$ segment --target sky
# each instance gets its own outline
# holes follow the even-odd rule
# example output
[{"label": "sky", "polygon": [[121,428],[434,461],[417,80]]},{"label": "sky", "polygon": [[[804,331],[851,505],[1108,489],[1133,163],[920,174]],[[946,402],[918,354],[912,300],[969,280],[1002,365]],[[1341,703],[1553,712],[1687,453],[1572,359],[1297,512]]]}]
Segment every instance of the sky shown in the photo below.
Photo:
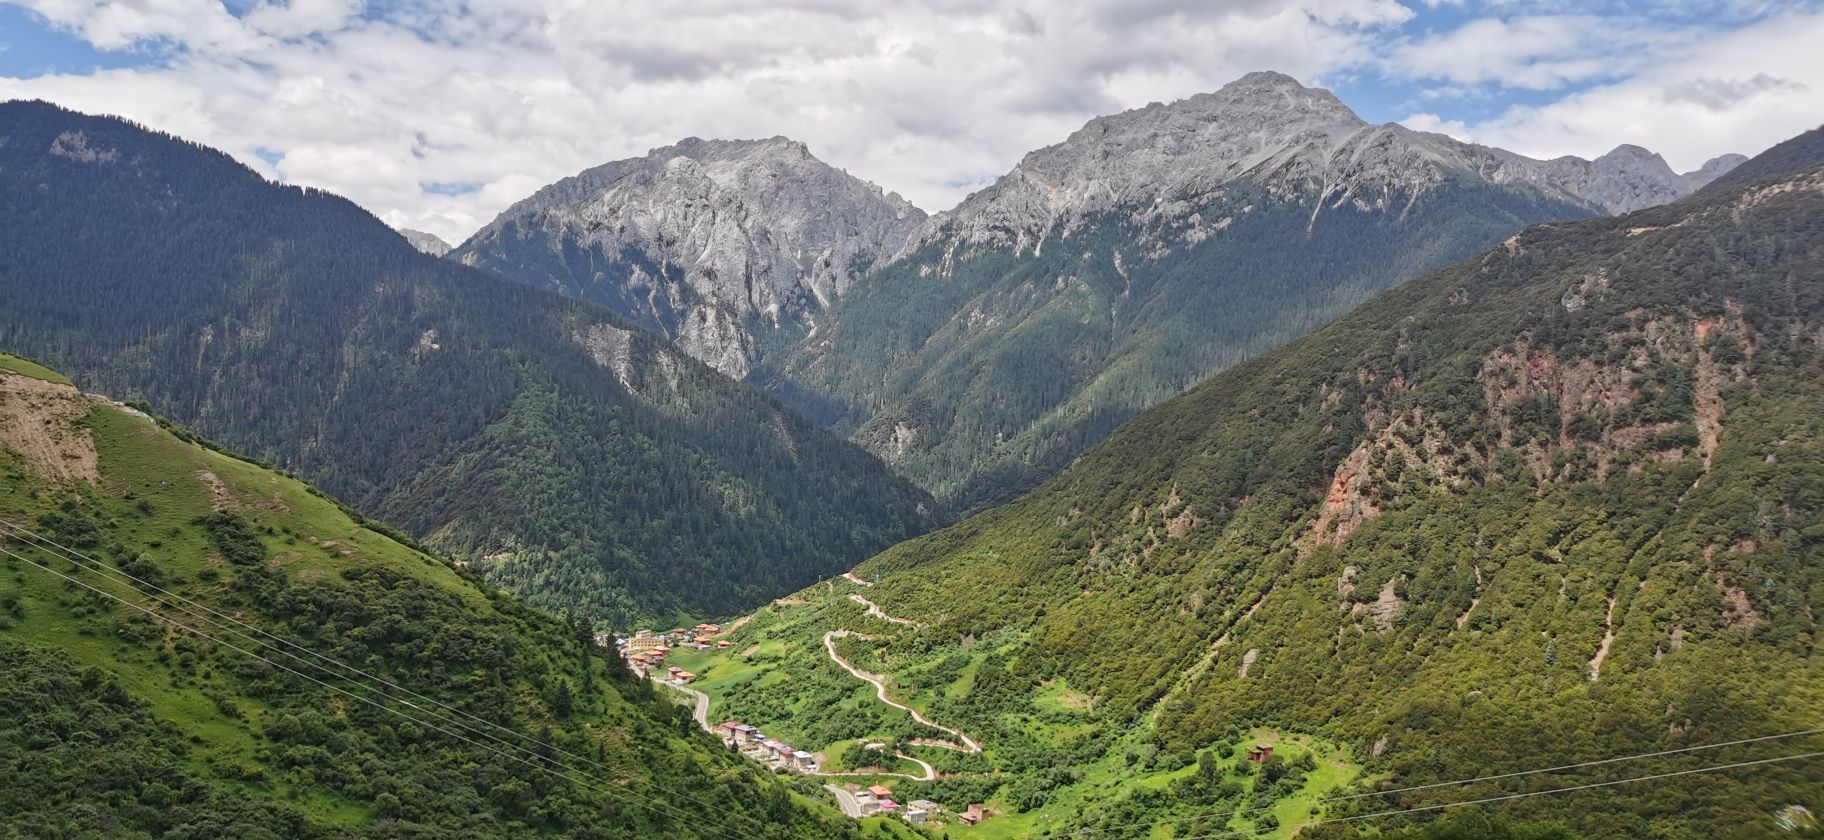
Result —
[{"label": "sky", "polygon": [[793,137],[821,159],[938,212],[1011,169],[1027,151],[1061,141],[1091,117],[1210,91],[1252,70],[1277,70],[1333,92],[1370,122],[1396,122],[1538,157],[1599,155],[1624,142],[1647,146],[1682,172],[1726,151],[1752,154],[1824,121],[1824,0],[1664,0],[1657,2],[1455,0],[267,0],[0,0],[0,99],[43,99],[91,113],[110,113],[223,149],[271,179],[345,194],[392,225],[426,230],[457,243],[511,203],[559,177],[693,136],[719,138]]}]

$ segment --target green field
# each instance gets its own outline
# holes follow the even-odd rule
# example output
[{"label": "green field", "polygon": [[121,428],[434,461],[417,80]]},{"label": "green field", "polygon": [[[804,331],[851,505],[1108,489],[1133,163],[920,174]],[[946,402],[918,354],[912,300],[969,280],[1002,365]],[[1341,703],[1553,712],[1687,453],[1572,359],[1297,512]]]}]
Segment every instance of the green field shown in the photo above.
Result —
[{"label": "green field", "polygon": [[6,353],[0,353],[0,370],[6,370],[58,384],[68,385],[72,383],[61,374],[29,360]]}]

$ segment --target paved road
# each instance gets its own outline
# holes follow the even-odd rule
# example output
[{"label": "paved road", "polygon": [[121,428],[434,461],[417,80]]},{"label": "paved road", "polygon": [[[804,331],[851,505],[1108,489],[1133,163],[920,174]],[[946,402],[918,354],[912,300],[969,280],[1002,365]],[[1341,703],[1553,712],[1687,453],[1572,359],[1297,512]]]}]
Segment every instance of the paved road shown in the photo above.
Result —
[{"label": "paved road", "polygon": [[842,812],[848,817],[858,819],[862,817],[861,807],[859,802],[852,793],[835,784],[827,784],[823,787],[834,795]]},{"label": "paved road", "polygon": [[656,676],[649,676],[648,679],[671,690],[682,692],[694,698],[693,717],[702,729],[714,734],[713,726],[707,720],[710,698],[704,693],[695,689],[674,685],[666,680]]},{"label": "paved road", "polygon": [[845,572],[842,577],[852,582],[865,587],[870,587],[874,585],[873,583],[863,579],[851,572]]},{"label": "paved road", "polygon": [[952,735],[962,742],[963,746],[927,739],[920,740],[926,745],[950,749],[962,752],[979,753],[983,750],[978,743],[959,731],[933,722],[916,709],[893,700],[888,695],[884,678],[859,669],[840,656],[834,648],[834,638],[848,636],[865,639],[871,637],[845,630],[833,630],[824,634],[823,641],[830,658],[854,676],[874,685],[878,699],[885,704],[905,711],[920,723]]},{"label": "paved road", "polygon": [[[921,775],[890,772],[832,772],[818,771],[805,773],[810,775],[834,778],[851,777],[894,777],[917,781],[934,781],[938,776],[933,766],[924,761],[901,752],[895,752],[894,756],[921,766]],[[959,749],[936,741],[935,745],[944,746],[951,749]]]}]

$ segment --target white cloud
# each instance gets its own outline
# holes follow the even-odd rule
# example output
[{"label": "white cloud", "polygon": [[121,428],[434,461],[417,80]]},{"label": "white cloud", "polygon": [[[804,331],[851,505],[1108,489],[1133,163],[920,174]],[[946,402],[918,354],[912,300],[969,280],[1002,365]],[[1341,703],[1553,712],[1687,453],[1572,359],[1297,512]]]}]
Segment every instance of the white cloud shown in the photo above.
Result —
[{"label": "white cloud", "polygon": [[1493,118],[1463,127],[1479,141],[1540,158],[1572,153],[1590,158],[1623,143],[1648,144],[1680,172],[1695,168],[1709,158],[1729,151],[1751,155],[1824,122],[1824,50],[1824,11],[1782,14],[1683,50],[1676,59],[1644,69],[1626,79],[1584,90],[1545,105],[1512,108]]},{"label": "white cloud", "polygon": [[[513,201],[558,178],[690,136],[738,138],[783,134],[807,142],[818,157],[939,211],[1008,169],[1027,151],[1060,140],[1095,115],[1211,90],[1249,70],[1278,69],[1311,83],[1373,75],[1404,86],[1415,111],[1406,124],[1540,154],[1599,153],[1622,141],[1652,146],[1681,168],[1724,150],[1755,151],[1824,115],[1824,69],[1813,54],[1824,12],[1802,10],[1728,36],[1703,37],[1688,23],[1656,27],[1627,17],[1584,18],[1570,12],[1505,18],[1436,34],[1404,35],[1414,13],[1396,0],[706,0],[676,4],[638,0],[229,0],[14,0],[103,49],[144,51],[152,60],[141,68],[0,80],[0,97],[46,98],[85,111],[114,113],[227,150],[266,175],[346,194],[389,221],[459,240]],[[1545,90],[1602,84],[1551,104],[1468,121],[1449,107],[1513,88]]]},{"label": "white cloud", "polygon": [[290,0],[285,4],[262,3],[247,12],[242,19],[248,28],[277,38],[296,38],[336,31],[344,27],[361,11],[361,3],[356,0]]},{"label": "white cloud", "polygon": [[214,0],[138,0],[128,3],[117,3],[106,0],[31,0],[22,4],[54,23],[72,30],[100,49],[122,49],[147,41],[181,43],[205,49],[246,51],[263,45],[257,33],[242,25],[221,3]]},{"label": "white cloud", "polygon": [[1465,142],[1475,142],[1474,134],[1467,124],[1460,120],[1444,119],[1434,114],[1422,112],[1410,115],[1400,121],[1402,125],[1417,131],[1440,133]]},{"label": "white cloud", "polygon": [[[1369,58],[1378,32],[1411,16],[1396,0],[925,0],[702,0],[692,3],[547,0],[415,0],[364,9],[354,0],[264,1],[237,15],[215,0],[21,0],[46,19],[104,49],[154,49],[170,54],[148,68],[0,81],[0,97],[43,97],[83,110],[115,113],[219,147],[273,177],[345,193],[389,220],[458,240],[533,188],[585,168],[689,137],[760,137],[783,134],[805,141],[819,157],[935,210],[949,207],[973,185],[1006,171],[1031,148],[1059,141],[1093,115],[1211,90],[1249,70],[1272,67],[1311,81]],[[429,183],[474,185],[470,192],[449,196],[420,188]],[[274,166],[257,159],[260,148],[283,155]]]},{"label": "white cloud", "polygon": [[1384,70],[1392,75],[1467,85],[1493,84],[1509,88],[1552,90],[1573,84],[1625,76],[1650,61],[1663,60],[1667,52],[1696,35],[1692,31],[1663,29],[1633,19],[1582,15],[1539,15],[1473,20],[1447,32],[1435,33],[1400,43],[1390,52]]}]

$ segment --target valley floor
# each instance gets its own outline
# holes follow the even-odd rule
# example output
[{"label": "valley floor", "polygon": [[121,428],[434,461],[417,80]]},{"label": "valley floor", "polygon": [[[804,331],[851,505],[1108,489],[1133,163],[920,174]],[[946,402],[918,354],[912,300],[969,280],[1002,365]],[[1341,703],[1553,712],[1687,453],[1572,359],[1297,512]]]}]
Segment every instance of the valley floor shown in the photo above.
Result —
[{"label": "valley floor", "polygon": [[[910,656],[894,648],[917,637],[926,627],[861,595],[872,583],[850,574],[734,621],[709,644],[679,647],[665,662],[693,677],[687,686],[655,670],[653,678],[691,705],[698,725],[754,758],[794,772],[833,779],[824,786],[845,815],[878,816],[883,798],[901,813],[916,801],[921,827],[960,837],[1023,837],[1065,830],[1092,830],[1110,837],[1184,837],[1220,829],[1283,838],[1322,814],[1322,798],[1359,780],[1362,769],[1344,749],[1318,738],[1261,728],[1235,733],[1201,754],[1164,755],[1145,741],[1146,726],[1119,719],[1061,681],[1051,682],[1023,702],[1014,701],[985,720],[965,702],[998,653],[1016,645],[1018,638],[951,641]],[[748,724],[772,739],[813,751],[814,765],[802,768],[746,743],[720,721]],[[1102,814],[1102,825],[1090,829],[1086,813]],[[886,797],[869,795],[868,787],[892,789]]]}]

